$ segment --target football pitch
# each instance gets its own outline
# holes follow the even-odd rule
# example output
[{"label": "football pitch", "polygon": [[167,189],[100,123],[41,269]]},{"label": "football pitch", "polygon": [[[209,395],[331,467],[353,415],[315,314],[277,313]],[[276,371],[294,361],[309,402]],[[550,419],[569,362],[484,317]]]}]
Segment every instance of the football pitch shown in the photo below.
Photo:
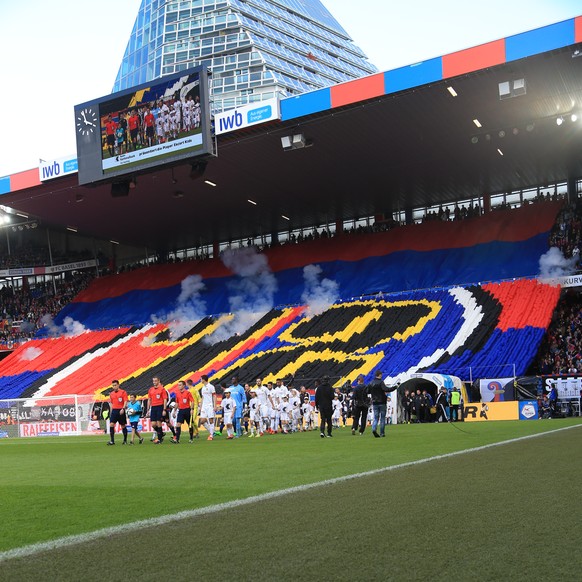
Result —
[{"label": "football pitch", "polygon": [[3,508],[0,524],[0,580],[103,580],[217,577],[227,580],[312,580],[322,578],[341,580],[532,580],[575,579],[579,576],[579,548],[582,418],[557,420],[389,426],[386,439],[374,439],[369,431],[362,437],[352,435],[348,428],[336,430],[332,439],[322,439],[314,432],[227,441],[223,436],[209,441],[122,446],[118,435],[115,448],[105,446],[107,437],[74,437],[1,440],[0,494]]}]

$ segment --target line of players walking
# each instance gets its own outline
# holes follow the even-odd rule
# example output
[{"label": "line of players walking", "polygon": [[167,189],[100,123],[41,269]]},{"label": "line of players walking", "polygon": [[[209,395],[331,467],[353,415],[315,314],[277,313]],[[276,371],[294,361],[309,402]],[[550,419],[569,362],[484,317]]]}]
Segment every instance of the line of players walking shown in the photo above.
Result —
[{"label": "line of players walking", "polygon": [[[207,440],[214,441],[215,434],[225,428],[228,440],[244,436],[258,438],[265,434],[288,433],[313,429],[315,421],[314,409],[309,392],[302,386],[300,390],[286,387],[281,379],[263,385],[262,379],[258,378],[254,387],[240,385],[237,377],[233,377],[231,387],[221,386],[222,398],[219,406],[217,398],[217,391],[206,375],[202,375],[200,388],[195,388],[191,380],[178,382],[177,389],[171,394],[163,387],[158,377],[154,377],[146,400],[141,402],[121,389],[118,380],[113,380],[109,399],[111,409],[109,423],[110,445],[115,445],[115,428],[118,423],[123,433],[123,445],[128,443],[128,423],[132,432],[130,444],[134,444],[136,437],[141,445],[144,440],[138,429],[140,418],[149,416],[153,433],[152,441],[159,445],[165,440],[164,425],[173,433],[170,442],[177,444],[181,442],[183,424],[188,426],[190,443],[199,437],[200,426],[207,430]],[[338,395],[335,406],[338,425],[341,414],[341,402]]]},{"label": "line of players walking", "polygon": [[[393,422],[395,405],[382,379],[382,373],[377,371],[371,383],[365,384],[363,375],[358,376],[355,386],[347,392],[331,388],[327,376],[322,382],[316,381],[315,402],[304,385],[299,390],[286,384],[280,379],[264,384],[260,377],[253,386],[247,384],[243,387],[235,375],[229,387],[224,384],[219,388],[223,398],[218,404],[218,393],[205,374],[201,376],[201,387],[195,387],[192,380],[179,381],[175,390],[171,394],[164,388],[158,377],[154,377],[146,399],[140,401],[120,388],[119,381],[113,380],[110,394],[109,445],[115,445],[115,428],[118,423],[123,435],[123,444],[128,444],[129,426],[131,430],[130,444],[134,444],[136,437],[140,445],[145,441],[138,429],[141,418],[149,417],[153,433],[152,442],[160,445],[165,439],[164,424],[172,435],[170,443],[181,443],[183,425],[188,426],[189,442],[199,437],[199,427],[205,427],[210,442],[226,428],[227,440],[243,437],[258,438],[266,434],[287,433],[316,429],[316,410],[320,417],[320,433],[322,437],[332,436],[332,428],[346,427],[349,416],[353,418],[351,430],[353,435],[363,435],[368,424],[372,424],[372,435],[377,438],[385,437],[385,426]],[[447,390],[442,388],[434,402],[427,390],[404,391],[400,401],[401,423],[459,420],[458,412],[461,401],[458,390],[451,391],[450,400]]]}]

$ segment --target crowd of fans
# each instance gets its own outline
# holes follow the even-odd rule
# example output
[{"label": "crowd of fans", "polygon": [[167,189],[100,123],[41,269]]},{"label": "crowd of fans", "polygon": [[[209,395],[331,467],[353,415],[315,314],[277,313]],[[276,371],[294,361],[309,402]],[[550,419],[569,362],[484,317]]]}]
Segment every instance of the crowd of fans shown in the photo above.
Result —
[{"label": "crowd of fans", "polygon": [[[564,291],[553,316],[552,322],[542,343],[532,370],[533,373],[544,375],[553,374],[574,374],[582,371],[582,300],[576,287]],[[582,204],[578,202],[565,206],[561,211],[551,232],[549,245],[560,249],[565,258],[569,259],[580,256],[580,248],[582,244],[581,231]],[[580,268],[580,264],[578,260],[572,267],[576,270]]]},{"label": "crowd of fans", "polygon": [[574,374],[582,372],[582,300],[575,288],[564,292],[554,314],[552,322],[538,353],[538,357],[534,365],[534,373],[543,375],[562,374]]},{"label": "crowd of fans", "polygon": [[[287,238],[269,242],[265,237],[258,242],[253,238],[249,238],[245,241],[233,242],[230,248],[234,249],[255,246],[260,252],[276,246],[292,245],[315,240],[334,238],[341,235],[365,234],[383,232],[404,226],[404,223],[399,222],[392,217],[378,218],[366,224],[359,224],[349,228],[344,227],[341,231],[329,228],[329,226],[317,227],[297,233],[291,231]],[[441,206],[438,211],[427,211],[420,222],[441,221],[458,221],[482,216],[484,212],[482,206],[476,202],[473,204],[469,203],[460,205],[456,202],[454,207]],[[557,200],[559,196],[555,193],[545,195],[540,193],[534,199],[523,201],[524,205],[537,202]],[[196,254],[195,260],[205,260],[213,257],[207,252],[201,251]],[[170,253],[167,262],[181,262],[178,251]],[[504,202],[495,206],[491,210],[504,210],[513,208],[510,204]],[[165,262],[159,260],[155,262]]]},{"label": "crowd of fans", "polygon": [[566,258],[578,257],[580,253],[580,247],[582,243],[581,230],[582,204],[578,202],[565,206],[560,213],[552,230],[550,236],[550,246],[558,247]]},{"label": "crowd of fans", "polygon": [[28,267],[43,265],[49,264],[50,259],[49,258],[48,249],[44,248],[36,248],[28,245],[21,248],[16,252],[6,253],[0,254],[0,269],[6,269]]},{"label": "crowd of fans", "polygon": [[87,287],[94,275],[94,271],[73,273],[69,278],[55,280],[55,284],[47,282],[35,286],[31,288],[27,285],[17,289],[7,285],[0,288],[0,349],[11,349],[18,344],[29,339],[49,321],[82,290]]},{"label": "crowd of fans", "polygon": [[[16,249],[11,249],[10,253],[0,251],[0,269],[8,269],[29,267],[51,265],[51,257],[47,247],[39,247],[31,245],[25,245]],[[53,264],[59,264],[94,258],[89,250],[60,252],[57,248],[52,253],[52,258]]]},{"label": "crowd of fans", "polygon": [[482,210],[479,204],[475,203],[476,204],[461,205],[455,204],[452,212],[449,206],[444,208],[440,206],[438,211],[428,211],[423,218],[423,222],[430,221],[449,221],[453,220],[456,221],[482,216]]}]

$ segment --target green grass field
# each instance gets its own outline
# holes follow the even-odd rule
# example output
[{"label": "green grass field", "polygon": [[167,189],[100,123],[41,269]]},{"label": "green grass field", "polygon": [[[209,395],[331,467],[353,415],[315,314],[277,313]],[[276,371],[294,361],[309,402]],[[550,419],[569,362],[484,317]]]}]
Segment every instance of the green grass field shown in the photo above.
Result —
[{"label": "green grass field", "polygon": [[[184,579],[206,574],[241,580],[305,580],[327,576],[340,580],[416,580],[427,579],[468,580],[577,579],[579,542],[582,429],[574,429],[294,493],[290,495],[29,556],[0,562],[0,580],[29,580],[42,574],[46,580],[113,580],[125,578],[129,554],[140,555],[134,578],[151,580],[168,575]],[[401,425],[389,428],[387,439],[353,436],[348,429],[336,430],[334,439],[320,439],[316,432],[249,439],[186,442],[178,445],[105,446],[106,437],[16,439],[0,441],[2,517],[0,528],[0,551],[108,527],[364,471],[372,470],[582,423],[580,418],[548,421],[472,423],[453,425]],[[219,569],[227,559],[228,569]]]}]

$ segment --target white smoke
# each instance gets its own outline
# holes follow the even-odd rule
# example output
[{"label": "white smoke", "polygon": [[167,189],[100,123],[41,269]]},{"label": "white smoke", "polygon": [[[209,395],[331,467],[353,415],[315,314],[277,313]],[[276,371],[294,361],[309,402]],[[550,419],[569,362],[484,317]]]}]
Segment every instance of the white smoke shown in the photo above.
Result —
[{"label": "white smoke", "polygon": [[306,316],[311,317],[321,314],[339,299],[339,286],[337,282],[327,278],[320,279],[322,268],[318,265],[311,264],[304,267],[303,272],[305,287],[301,297],[307,307]]},{"label": "white smoke", "polygon": [[149,334],[144,337],[140,343],[141,348],[142,347],[148,347],[154,343],[156,336],[156,334]]},{"label": "white smoke", "polygon": [[72,337],[79,335],[88,330],[85,326],[68,315],[63,321],[63,325],[59,326],[55,324],[54,320],[50,314],[46,314],[40,320],[42,325],[48,329],[50,335],[56,336],[61,335]]},{"label": "white smoke", "polygon": [[200,302],[199,295],[205,286],[200,275],[190,275],[181,281],[181,292],[177,299],[178,305],[183,306],[193,302],[195,302],[197,306]]},{"label": "white smoke", "polygon": [[41,326],[46,327],[51,335],[59,335],[61,332],[60,328],[54,322],[53,317],[49,314],[45,314],[40,320]]},{"label": "white smoke", "polygon": [[31,361],[37,358],[44,353],[40,348],[36,347],[27,347],[22,353],[20,357],[20,361]]},{"label": "white smoke", "polygon": [[246,247],[241,249],[227,250],[221,256],[224,265],[239,277],[227,283],[231,293],[229,297],[230,310],[234,317],[216,330],[213,334],[207,337],[206,341],[213,344],[233,336],[242,334],[274,307],[274,296],[278,287],[276,278],[270,270],[266,255],[258,253],[255,247]]},{"label": "white smoke", "polygon": [[63,321],[63,326],[66,335],[73,337],[81,334],[85,332],[86,330],[85,326],[68,315]]},{"label": "white smoke", "polygon": [[571,275],[576,269],[576,264],[578,260],[578,257],[573,257],[569,259],[565,258],[561,250],[556,247],[551,247],[547,252],[540,257],[539,262],[540,269],[539,278],[544,279],[551,279]]},{"label": "white smoke", "polygon": [[23,321],[20,325],[20,332],[25,333],[31,333],[35,330],[35,326],[34,323],[27,321]]},{"label": "white smoke", "polygon": [[[181,281],[181,291],[176,301],[176,306],[174,310],[161,316],[152,315],[151,318],[155,323],[163,323],[168,322],[168,327],[170,331],[170,335],[172,339],[177,339],[186,333],[204,317],[206,313],[206,303],[200,298],[201,292],[205,287],[201,275],[190,275]],[[142,345],[147,340],[144,338]]]}]

